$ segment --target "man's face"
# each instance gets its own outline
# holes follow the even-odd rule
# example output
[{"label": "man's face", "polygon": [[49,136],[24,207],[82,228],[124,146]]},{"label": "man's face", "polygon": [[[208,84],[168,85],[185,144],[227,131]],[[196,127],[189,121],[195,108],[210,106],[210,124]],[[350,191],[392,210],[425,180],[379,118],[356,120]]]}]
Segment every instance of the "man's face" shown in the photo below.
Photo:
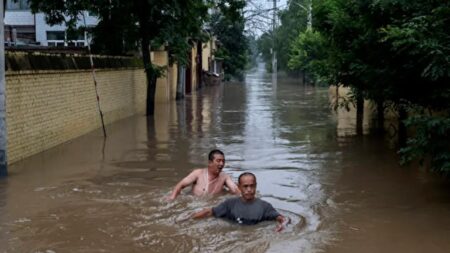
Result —
[{"label": "man's face", "polygon": [[221,172],[225,164],[225,159],[223,155],[219,154],[215,154],[213,160],[208,162],[208,168],[210,173],[217,175]]},{"label": "man's face", "polygon": [[251,200],[255,199],[256,189],[256,179],[251,175],[246,175],[242,177],[241,178],[238,186],[241,192],[241,194],[242,198],[246,201],[253,201]]}]

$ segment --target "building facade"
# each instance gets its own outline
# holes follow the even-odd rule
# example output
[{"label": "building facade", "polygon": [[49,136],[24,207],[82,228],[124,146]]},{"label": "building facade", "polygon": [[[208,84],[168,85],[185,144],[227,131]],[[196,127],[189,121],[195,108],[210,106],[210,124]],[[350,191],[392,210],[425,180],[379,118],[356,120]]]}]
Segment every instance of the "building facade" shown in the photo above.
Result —
[{"label": "building facade", "polygon": [[[68,36],[65,25],[58,25],[50,26],[45,20],[45,15],[41,13],[32,14],[28,0],[7,0],[5,8],[5,43],[8,45],[35,45],[59,47],[70,46],[76,46],[80,47],[87,46],[88,40],[88,36],[86,33],[73,36]],[[80,26],[84,26],[84,19],[86,22],[86,26],[91,27],[96,26],[98,22],[98,19],[87,12],[85,12],[79,21],[77,25]]]}]

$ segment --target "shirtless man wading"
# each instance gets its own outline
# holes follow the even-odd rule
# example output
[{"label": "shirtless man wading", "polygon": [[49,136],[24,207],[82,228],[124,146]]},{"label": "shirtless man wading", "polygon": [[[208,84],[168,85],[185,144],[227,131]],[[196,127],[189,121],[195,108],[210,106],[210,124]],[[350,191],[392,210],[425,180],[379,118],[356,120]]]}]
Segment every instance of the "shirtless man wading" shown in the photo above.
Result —
[{"label": "shirtless man wading", "polygon": [[238,188],[229,175],[225,174],[222,170],[225,164],[225,160],[223,152],[219,150],[212,150],[208,156],[208,168],[202,169],[196,169],[178,183],[173,190],[169,198],[170,200],[174,200],[178,196],[182,189],[192,184],[192,193],[197,196],[201,196],[218,194],[223,192],[225,185],[234,194],[241,194]]}]

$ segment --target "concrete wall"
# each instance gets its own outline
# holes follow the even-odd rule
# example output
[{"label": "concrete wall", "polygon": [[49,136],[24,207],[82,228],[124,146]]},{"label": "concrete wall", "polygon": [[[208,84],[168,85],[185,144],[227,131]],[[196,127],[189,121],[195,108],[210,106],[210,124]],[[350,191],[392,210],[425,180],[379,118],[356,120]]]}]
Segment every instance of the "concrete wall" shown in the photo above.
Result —
[{"label": "concrete wall", "polygon": [[19,26],[19,25],[23,26],[24,25],[31,26],[35,25],[34,20],[34,16],[31,12],[30,10],[16,10],[10,11],[12,10],[6,10],[5,13],[4,21],[5,25],[15,25]]},{"label": "concrete wall", "polygon": [[[92,73],[86,70],[76,71],[7,71],[6,76],[8,149],[8,161],[11,163],[53,147],[101,127],[100,119],[98,110]],[[100,70],[96,72],[100,102],[106,124],[119,120],[137,113],[145,113],[146,91],[147,87],[145,74],[143,69],[118,69],[114,70]]]},{"label": "concrete wall", "polygon": [[176,64],[171,65],[173,66],[169,66],[168,71],[169,82],[170,90],[170,95],[169,100],[175,100],[176,98],[176,94],[178,78],[178,65]]},{"label": "concrete wall", "polygon": [[202,70],[207,71],[209,71],[210,60],[212,52],[211,49],[211,42],[209,41],[205,43],[202,43]]},{"label": "concrete wall", "polygon": [[164,103],[171,100],[175,100],[176,96],[177,78],[177,74],[178,69],[176,63],[171,66],[169,65],[168,52],[166,51],[155,51],[151,53],[152,63],[156,65],[164,68],[164,75],[157,80],[156,92],[155,97],[155,103]]},{"label": "concrete wall", "polygon": [[161,103],[166,101],[169,99],[170,93],[168,82],[167,71],[168,60],[168,56],[167,51],[155,51],[151,53],[151,55],[152,63],[158,66],[163,67],[164,67],[165,72],[163,77],[158,78],[156,86],[155,102],[157,103]]},{"label": "concrete wall", "polygon": [[202,52],[202,69],[206,71],[213,71],[213,67],[212,64],[214,60],[214,54],[217,49],[216,42],[216,37],[212,36],[208,42],[202,44],[203,51]]},{"label": "concrete wall", "polygon": [[191,51],[192,52],[191,57],[191,69],[192,87],[191,91],[193,92],[198,89],[199,86],[197,78],[197,58],[196,60],[197,54],[197,47],[195,46],[194,45]]}]

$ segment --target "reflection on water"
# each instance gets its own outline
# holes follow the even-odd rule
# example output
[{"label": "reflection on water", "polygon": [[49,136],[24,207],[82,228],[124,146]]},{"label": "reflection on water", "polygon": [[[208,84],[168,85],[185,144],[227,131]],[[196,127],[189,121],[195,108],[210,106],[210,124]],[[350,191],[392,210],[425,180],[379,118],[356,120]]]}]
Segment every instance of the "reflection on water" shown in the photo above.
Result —
[{"label": "reflection on water", "polygon": [[[447,252],[450,248],[450,241],[447,237],[450,225],[448,184],[421,171],[400,169],[393,153],[381,140],[368,137],[349,137],[341,131],[352,127],[342,127],[341,118],[330,111],[328,90],[301,85],[297,81],[278,77],[275,86],[271,75],[265,73],[262,66],[246,76],[246,81],[207,88],[189,96],[184,100],[157,106],[155,118],[133,117],[108,126],[108,139],[104,140],[100,130],[10,166],[10,177],[0,181],[0,252],[277,252]],[[176,201],[168,202],[164,199],[176,183],[194,168],[207,166],[207,153],[215,147],[225,151],[227,162],[224,170],[235,178],[245,170],[256,174],[258,181],[258,196],[272,203],[281,213],[291,218],[292,222],[283,233],[274,233],[275,222],[264,222],[255,226],[240,226],[216,219],[195,221],[187,219],[192,212],[222,202],[228,195],[205,199],[191,196],[186,190]]]}]

